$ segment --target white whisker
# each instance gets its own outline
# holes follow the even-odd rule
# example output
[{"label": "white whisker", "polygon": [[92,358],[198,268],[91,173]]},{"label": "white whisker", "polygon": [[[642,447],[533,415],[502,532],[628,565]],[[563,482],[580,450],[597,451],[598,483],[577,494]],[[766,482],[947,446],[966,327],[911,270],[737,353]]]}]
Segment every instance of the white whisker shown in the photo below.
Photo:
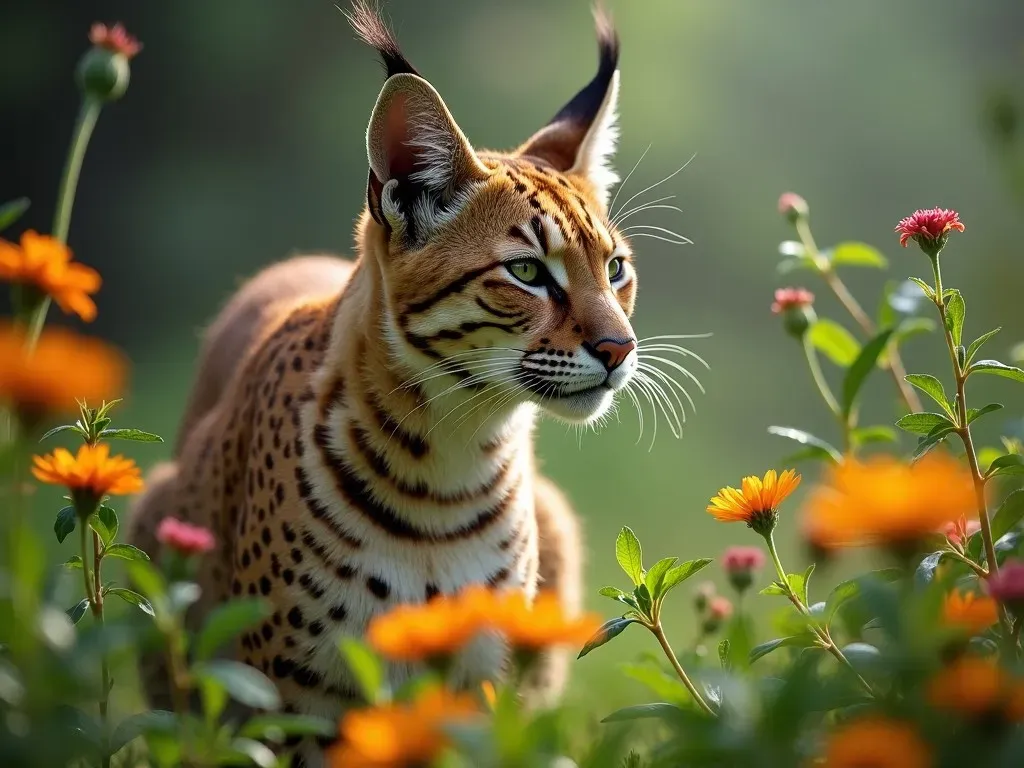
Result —
[{"label": "white whisker", "polygon": [[622,209],[629,205],[629,203],[641,195],[657,187],[673,178],[685,169],[696,156],[695,153],[678,169],[659,181],[651,185],[630,197],[623,205]]},{"label": "white whisker", "polygon": [[676,362],[668,359],[652,355],[649,355],[645,357],[649,360],[656,360],[672,367],[680,372],[692,381],[699,389],[702,394],[706,394],[704,388],[696,377],[687,369]]},{"label": "white whisker", "polygon": [[[651,148],[652,144],[649,144],[633,167],[619,185],[608,207],[609,212],[615,211],[614,210],[615,203],[620,193],[625,187],[629,179],[639,166]],[[614,221],[614,217],[612,217],[612,221]]]}]

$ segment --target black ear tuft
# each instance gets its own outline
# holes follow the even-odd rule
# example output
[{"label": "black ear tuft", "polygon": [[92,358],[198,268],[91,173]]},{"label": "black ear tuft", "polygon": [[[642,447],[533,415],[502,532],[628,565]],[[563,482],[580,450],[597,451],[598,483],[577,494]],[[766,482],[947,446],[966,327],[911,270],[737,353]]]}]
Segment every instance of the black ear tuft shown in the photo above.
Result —
[{"label": "black ear tuft", "polygon": [[588,125],[596,116],[601,108],[612,79],[617,69],[620,51],[620,42],[611,17],[602,4],[598,2],[593,9],[598,46],[599,58],[598,72],[590,82],[581,90],[551,119],[550,123],[569,121],[579,124]]},{"label": "black ear tuft", "polygon": [[397,74],[420,74],[404,56],[395,37],[376,9],[369,0],[353,0],[351,12],[342,11],[360,39],[377,50],[386,71],[386,77],[389,78]]}]

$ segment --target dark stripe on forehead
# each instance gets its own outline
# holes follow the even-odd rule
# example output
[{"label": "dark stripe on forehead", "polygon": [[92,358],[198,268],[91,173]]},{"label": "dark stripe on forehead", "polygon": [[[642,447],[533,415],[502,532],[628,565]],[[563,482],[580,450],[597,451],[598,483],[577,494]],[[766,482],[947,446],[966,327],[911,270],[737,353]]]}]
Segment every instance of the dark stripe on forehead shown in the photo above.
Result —
[{"label": "dark stripe on forehead", "polygon": [[508,234],[511,238],[524,243],[526,245],[532,248],[534,244],[524,232],[520,229],[518,225],[513,225],[509,230]]},{"label": "dark stripe on forehead", "polygon": [[543,223],[538,215],[536,215],[531,218],[530,225],[540,245],[543,254],[548,256],[549,250],[549,246],[547,236],[544,228]]}]

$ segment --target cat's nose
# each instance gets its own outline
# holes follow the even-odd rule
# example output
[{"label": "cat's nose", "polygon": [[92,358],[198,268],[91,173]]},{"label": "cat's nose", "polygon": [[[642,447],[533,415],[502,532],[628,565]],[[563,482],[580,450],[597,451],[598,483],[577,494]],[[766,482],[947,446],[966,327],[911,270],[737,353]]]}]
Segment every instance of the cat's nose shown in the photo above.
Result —
[{"label": "cat's nose", "polygon": [[611,339],[603,339],[592,346],[591,353],[604,365],[608,372],[613,371],[623,363],[631,352],[636,349],[636,342],[632,339],[621,340]]}]

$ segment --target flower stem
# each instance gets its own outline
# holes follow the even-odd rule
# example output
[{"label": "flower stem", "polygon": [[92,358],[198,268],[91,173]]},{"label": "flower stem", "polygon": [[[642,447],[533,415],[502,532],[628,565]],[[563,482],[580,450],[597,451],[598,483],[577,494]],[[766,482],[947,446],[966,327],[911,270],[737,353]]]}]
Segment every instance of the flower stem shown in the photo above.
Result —
[{"label": "flower stem", "polygon": [[[936,253],[931,259],[935,284],[935,294],[933,300],[938,310],[956,383],[956,394],[957,420],[956,431],[964,446],[972,478],[978,511],[980,528],[987,560],[989,576],[995,575],[999,570],[985,494],[985,479],[981,472],[968,421],[965,387],[967,374],[960,362],[951,330],[946,321],[946,307],[943,298],[943,289],[939,257]],[[1004,617],[1004,628],[1009,631],[1007,626]]]},{"label": "flower stem", "polygon": [[829,409],[839,422],[843,433],[844,450],[848,452],[851,446],[850,442],[851,420],[843,416],[841,408],[824,375],[816,352],[808,336],[805,334],[802,341],[805,357],[814,382]]},{"label": "flower stem", "polygon": [[[838,275],[829,261],[821,255],[814,240],[808,223],[804,217],[796,222],[796,230],[808,256],[813,260],[819,273],[825,282],[868,337],[875,337],[877,328]],[[906,370],[896,345],[892,345],[888,357],[888,367],[893,377],[901,397],[910,412],[918,412],[922,410],[922,404],[914,390],[905,380]]]},{"label": "flower stem", "polygon": [[679,662],[666,636],[660,620],[653,625],[648,627],[657,639],[672,666],[682,682],[699,706],[706,714],[715,716],[716,714],[697,689]]},{"label": "flower stem", "polygon": [[808,625],[820,645],[832,655],[853,674],[871,697],[875,697],[875,692],[870,684],[852,665],[832,639],[826,627],[819,627],[816,620],[811,614],[809,609],[792,587],[787,574],[778,555],[772,532],[764,536],[770,556],[779,579],[779,583],[785,591],[788,598],[798,610],[802,614],[810,620]]},{"label": "flower stem", "polygon": [[[62,243],[66,243],[69,230],[72,211],[79,178],[87,147],[102,107],[103,102],[90,96],[84,96],[75,125],[59,188],[58,197],[52,228],[52,236]],[[50,302],[49,296],[42,298],[33,311],[28,324],[28,342],[30,349],[36,343],[44,325]]]},{"label": "flower stem", "polygon": [[[93,531],[94,587],[92,604],[94,619],[102,630],[104,623],[104,603],[102,590],[101,566],[103,557],[102,544],[99,534]],[[106,735],[109,724],[108,713],[110,682],[109,665],[105,654],[101,661],[101,678],[102,690],[99,702],[99,709],[101,725]],[[105,748],[102,761],[102,768],[110,768],[110,753]]]}]

